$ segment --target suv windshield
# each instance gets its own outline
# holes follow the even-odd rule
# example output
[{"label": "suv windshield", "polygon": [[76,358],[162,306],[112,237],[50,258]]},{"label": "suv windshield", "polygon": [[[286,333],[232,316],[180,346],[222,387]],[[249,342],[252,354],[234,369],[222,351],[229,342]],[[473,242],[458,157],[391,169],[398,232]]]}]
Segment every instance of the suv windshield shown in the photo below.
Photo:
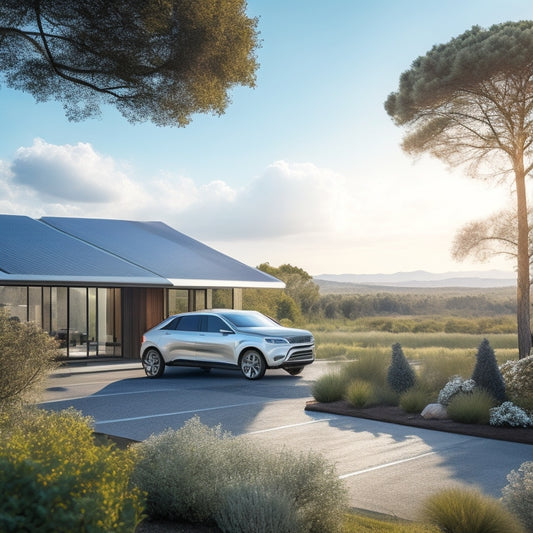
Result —
[{"label": "suv windshield", "polygon": [[259,313],[249,313],[245,314],[235,313],[222,313],[221,316],[227,320],[236,327],[266,327],[279,326],[276,322],[263,315]]}]

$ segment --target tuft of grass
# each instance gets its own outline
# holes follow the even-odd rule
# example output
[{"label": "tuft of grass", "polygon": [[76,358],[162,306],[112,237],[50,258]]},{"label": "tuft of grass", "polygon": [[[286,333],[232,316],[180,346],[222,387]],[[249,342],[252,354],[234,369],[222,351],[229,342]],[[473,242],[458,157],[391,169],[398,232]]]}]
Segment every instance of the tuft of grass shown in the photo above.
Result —
[{"label": "tuft of grass", "polygon": [[371,383],[377,387],[385,385],[388,366],[390,357],[388,353],[375,350],[370,350],[358,355],[357,360],[348,363],[343,367],[342,371],[348,380],[363,380]]},{"label": "tuft of grass", "polygon": [[311,392],[316,401],[327,403],[343,399],[345,394],[346,382],[346,378],[339,370],[322,375],[316,380],[312,386]]},{"label": "tuft of grass", "polygon": [[343,533],[439,533],[440,530],[435,525],[421,523],[411,522],[392,517],[385,517],[380,515],[380,517],[370,516],[365,512],[356,512],[346,514],[344,522]]},{"label": "tuft of grass", "polygon": [[443,531],[457,533],[523,533],[523,529],[517,520],[498,500],[484,495],[478,491],[455,488],[442,491],[430,497],[425,503],[423,512],[425,518],[431,523],[436,525]]},{"label": "tuft of grass", "polygon": [[482,389],[476,389],[471,393],[459,393],[454,396],[447,408],[448,416],[453,420],[457,422],[471,424],[488,424],[490,419],[490,409],[495,406],[495,402],[492,396]]},{"label": "tuft of grass", "polygon": [[408,413],[420,413],[431,400],[431,396],[428,391],[418,386],[416,386],[401,394],[399,401],[399,404],[402,409]]},{"label": "tuft of grass", "polygon": [[372,384],[367,381],[361,380],[356,380],[349,383],[346,389],[345,399],[352,405],[357,408],[361,408],[368,404],[373,396],[373,388]]}]

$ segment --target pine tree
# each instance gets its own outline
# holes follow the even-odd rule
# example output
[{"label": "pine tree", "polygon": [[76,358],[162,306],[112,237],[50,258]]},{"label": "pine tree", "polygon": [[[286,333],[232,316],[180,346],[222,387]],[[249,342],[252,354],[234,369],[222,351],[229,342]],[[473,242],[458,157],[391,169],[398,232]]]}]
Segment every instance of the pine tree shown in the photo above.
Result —
[{"label": "pine tree", "polygon": [[392,347],[392,360],[388,370],[387,381],[391,388],[396,392],[400,394],[412,387],[415,383],[415,374],[404,354],[400,343],[395,343]]},{"label": "pine tree", "polygon": [[472,376],[477,386],[486,390],[490,394],[500,403],[506,400],[505,383],[498,366],[494,352],[487,339],[484,339],[479,346],[476,358],[476,364]]}]

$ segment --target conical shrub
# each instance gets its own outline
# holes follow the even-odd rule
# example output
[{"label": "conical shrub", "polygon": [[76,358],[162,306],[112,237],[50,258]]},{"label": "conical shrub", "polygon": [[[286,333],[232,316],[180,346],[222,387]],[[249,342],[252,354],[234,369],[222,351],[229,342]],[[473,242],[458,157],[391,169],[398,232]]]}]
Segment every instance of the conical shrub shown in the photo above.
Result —
[{"label": "conical shrub", "polygon": [[387,382],[394,391],[400,394],[411,388],[415,383],[415,374],[404,354],[400,343],[395,343],[392,347],[392,360],[387,373]]},{"label": "conical shrub", "polygon": [[479,346],[476,358],[476,364],[472,376],[477,386],[487,391],[497,402],[501,403],[506,400],[505,385],[503,378],[498,366],[494,352],[487,339],[484,339]]}]

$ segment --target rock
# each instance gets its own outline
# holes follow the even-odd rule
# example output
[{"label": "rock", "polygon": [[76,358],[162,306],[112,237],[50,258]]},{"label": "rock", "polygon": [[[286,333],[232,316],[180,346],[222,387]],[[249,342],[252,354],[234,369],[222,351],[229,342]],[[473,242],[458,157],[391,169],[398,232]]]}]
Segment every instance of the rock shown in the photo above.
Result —
[{"label": "rock", "polygon": [[421,416],[426,419],[447,419],[448,417],[446,407],[438,403],[433,403],[427,405],[422,412]]}]

